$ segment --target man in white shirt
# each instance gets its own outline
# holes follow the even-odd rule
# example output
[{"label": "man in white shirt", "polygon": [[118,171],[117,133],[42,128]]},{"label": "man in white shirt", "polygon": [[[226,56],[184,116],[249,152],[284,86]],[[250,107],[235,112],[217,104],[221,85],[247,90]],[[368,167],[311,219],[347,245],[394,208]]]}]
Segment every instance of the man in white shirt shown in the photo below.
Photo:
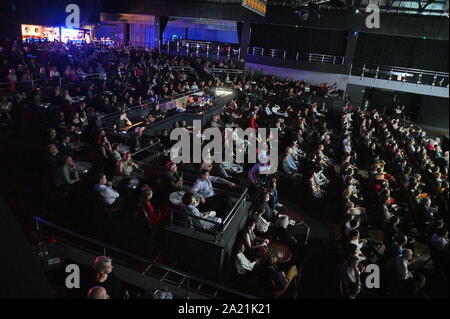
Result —
[{"label": "man in white shirt", "polygon": [[259,259],[257,259],[253,262],[250,262],[244,254],[245,248],[244,244],[241,244],[235,259],[235,263],[237,271],[240,275],[244,275],[249,272],[250,272],[254,269],[255,265],[259,263]]},{"label": "man in white shirt", "polygon": [[120,196],[120,194],[112,188],[112,183],[107,181],[106,175],[104,174],[99,174],[99,175],[98,179],[99,183],[95,185],[95,190],[100,193],[104,199],[105,203],[108,205],[113,205]]},{"label": "man in white shirt", "polygon": [[210,176],[209,171],[205,169],[202,169],[199,178],[195,182],[191,190],[195,195],[199,195],[201,204],[198,208],[202,211],[215,211],[219,213],[224,213],[224,217],[230,211],[232,207],[231,198],[228,192],[224,193],[216,194],[214,190],[211,182],[214,182],[226,184],[233,189],[236,185],[220,177]]}]

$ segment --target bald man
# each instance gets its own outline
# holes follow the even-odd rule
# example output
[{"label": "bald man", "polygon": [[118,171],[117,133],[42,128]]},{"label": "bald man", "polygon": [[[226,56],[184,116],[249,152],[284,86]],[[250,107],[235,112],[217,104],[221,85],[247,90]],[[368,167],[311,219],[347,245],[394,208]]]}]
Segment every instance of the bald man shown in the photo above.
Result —
[{"label": "bald man", "polygon": [[100,286],[95,286],[88,291],[88,299],[108,299],[111,297],[107,294],[106,289]]}]

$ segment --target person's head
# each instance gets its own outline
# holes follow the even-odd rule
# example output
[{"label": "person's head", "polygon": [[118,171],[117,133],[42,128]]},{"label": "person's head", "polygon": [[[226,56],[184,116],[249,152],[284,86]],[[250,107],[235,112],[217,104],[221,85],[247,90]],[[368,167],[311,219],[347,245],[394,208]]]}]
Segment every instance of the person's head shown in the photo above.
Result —
[{"label": "person's head", "polygon": [[126,113],[124,112],[120,114],[120,120],[125,120],[126,118]]},{"label": "person's head", "polygon": [[261,197],[262,198],[262,202],[265,203],[269,201],[270,199],[270,193],[268,192],[264,192]]},{"label": "person's head", "polygon": [[98,286],[94,286],[96,287],[92,287],[88,292],[87,297],[89,299],[109,299],[110,297],[107,293],[106,289],[104,287]]},{"label": "person's head", "polygon": [[182,202],[185,206],[189,206],[193,204],[195,202],[195,198],[194,193],[190,192],[185,192],[185,193],[182,198]]},{"label": "person's head", "polygon": [[412,260],[413,256],[413,253],[411,249],[406,249],[404,250],[402,255],[404,259],[408,260]]},{"label": "person's head", "polygon": [[408,241],[408,239],[406,235],[402,234],[398,234],[395,239],[395,241],[399,247],[401,247],[407,243]]},{"label": "person's head", "polygon": [[359,227],[359,221],[356,217],[355,219],[350,220],[349,224],[352,229],[355,229]]},{"label": "person's head", "polygon": [[122,157],[123,161],[127,161],[131,160],[131,154],[129,152],[125,152]]},{"label": "person's head", "polygon": [[144,188],[142,192],[142,197],[144,201],[148,201],[149,203],[153,197],[153,190],[149,187],[145,188]]},{"label": "person's head", "polygon": [[93,266],[92,266],[95,271],[100,274],[109,274],[112,272],[113,268],[112,264],[112,260],[110,257],[104,256],[98,256],[94,261]]},{"label": "person's head", "polygon": [[436,231],[436,235],[442,238],[448,238],[448,230],[445,228],[440,228]]},{"label": "person's head", "polygon": [[281,228],[287,229],[289,225],[289,217],[286,215],[282,215],[282,216],[278,218],[277,222],[277,226]]},{"label": "person's head", "polygon": [[400,218],[397,216],[392,216],[390,219],[390,223],[393,225],[398,225],[400,222]]},{"label": "person's head", "polygon": [[100,186],[101,185],[106,185],[107,183],[107,178],[105,174],[101,173],[99,174],[98,175],[97,180]]},{"label": "person's head", "polygon": [[359,239],[360,235],[359,231],[356,229],[351,229],[349,233],[349,237],[351,240],[355,240]]},{"label": "person's head", "polygon": [[256,224],[254,220],[252,220],[248,223],[247,228],[249,231],[253,231],[255,228]]},{"label": "person's head", "polygon": [[413,284],[415,288],[419,288],[420,289],[424,287],[426,283],[426,279],[424,275],[421,273],[415,272],[413,278],[412,277]]},{"label": "person's head", "polygon": [[68,156],[65,156],[63,160],[64,165],[67,166],[72,166],[74,165],[74,161],[73,161],[72,157]]},{"label": "person's head", "polygon": [[55,144],[49,144],[48,146],[48,150],[51,154],[55,154],[58,153],[58,150]]},{"label": "person's head", "polygon": [[205,169],[202,169],[200,172],[200,178],[203,180],[207,181],[209,178],[209,170]]},{"label": "person's head", "polygon": [[347,265],[350,267],[355,267],[357,266],[359,262],[359,258],[355,255],[349,255],[351,256],[347,257]]}]

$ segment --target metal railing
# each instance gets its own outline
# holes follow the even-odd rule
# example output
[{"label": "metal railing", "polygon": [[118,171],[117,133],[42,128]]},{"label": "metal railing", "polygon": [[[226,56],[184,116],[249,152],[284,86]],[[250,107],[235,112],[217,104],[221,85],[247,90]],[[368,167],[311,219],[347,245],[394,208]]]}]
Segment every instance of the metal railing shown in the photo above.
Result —
[{"label": "metal railing", "polygon": [[223,57],[238,59],[240,59],[241,55],[241,50],[239,44],[227,44],[188,40],[174,41],[168,40],[164,40],[161,46],[161,50],[169,53],[172,52],[176,52],[180,54],[191,54],[200,55],[208,57],[214,57],[214,56],[218,58]]},{"label": "metal railing", "polygon": [[[15,85],[16,89],[31,89],[33,90],[37,87],[53,87],[57,86],[61,87],[74,84],[81,83],[87,81],[103,80],[107,80],[111,75],[118,75],[115,73],[95,73],[93,74],[86,74],[78,76],[74,78],[68,78],[64,76],[50,79],[33,79],[28,81],[24,81],[16,82]],[[9,89],[10,84],[8,82],[0,83],[0,90]]]},{"label": "metal railing", "polygon": [[290,51],[274,49],[269,49],[257,47],[248,47],[248,54],[256,56],[262,56],[281,59],[286,60],[291,60],[307,62],[313,63],[332,64],[342,65],[345,61],[344,57],[328,55],[311,53],[305,53]]},{"label": "metal railing", "polygon": [[427,70],[391,66],[357,63],[351,65],[350,75],[357,76],[363,78],[367,77],[370,78],[409,83],[442,87],[449,87],[449,73]]},{"label": "metal railing", "polygon": [[[174,285],[180,288],[185,284],[186,292],[185,298],[189,299],[189,292],[199,294],[211,298],[217,297],[219,293],[223,293],[237,297],[249,299],[256,299],[257,297],[216,283],[172,268],[121,249],[95,239],[84,236],[63,227],[54,224],[38,217],[33,217],[34,225],[39,237],[43,235],[52,237],[64,245],[74,247],[87,252],[99,255],[109,255],[112,253],[119,254],[120,258],[114,257],[115,261],[128,268],[139,273],[143,276],[157,276],[148,272],[150,268],[157,268],[166,274],[160,278],[157,278],[160,282]],[[205,293],[199,289],[194,289],[193,285],[189,285],[190,282],[196,282],[201,284],[197,287],[209,288],[216,292],[212,294]],[[174,282],[168,278],[168,274],[172,274],[181,277],[179,282]],[[147,266],[144,270],[136,269],[136,263],[142,263]]]},{"label": "metal railing", "polygon": [[215,242],[221,242],[223,238],[224,233],[228,228],[235,215],[240,208],[245,205],[248,193],[248,188],[243,188],[240,196],[233,207],[221,223],[205,218],[200,217],[192,215],[187,215],[179,209],[171,209],[171,224],[175,224],[184,226],[188,226],[188,220],[184,217],[188,217],[195,220],[202,221],[213,224],[217,227],[211,230],[203,229],[200,227],[193,227],[198,231],[209,234],[213,235],[215,238]]}]

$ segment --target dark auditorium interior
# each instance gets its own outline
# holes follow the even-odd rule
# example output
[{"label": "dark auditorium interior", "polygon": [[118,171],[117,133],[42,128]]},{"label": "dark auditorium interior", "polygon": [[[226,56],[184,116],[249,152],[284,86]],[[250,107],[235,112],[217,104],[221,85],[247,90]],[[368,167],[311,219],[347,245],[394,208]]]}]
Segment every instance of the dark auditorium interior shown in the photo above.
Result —
[{"label": "dark auditorium interior", "polygon": [[449,180],[449,0],[49,0],[5,0],[0,7],[0,262],[0,299],[197,299],[201,300],[422,299],[448,299],[449,287]]}]

